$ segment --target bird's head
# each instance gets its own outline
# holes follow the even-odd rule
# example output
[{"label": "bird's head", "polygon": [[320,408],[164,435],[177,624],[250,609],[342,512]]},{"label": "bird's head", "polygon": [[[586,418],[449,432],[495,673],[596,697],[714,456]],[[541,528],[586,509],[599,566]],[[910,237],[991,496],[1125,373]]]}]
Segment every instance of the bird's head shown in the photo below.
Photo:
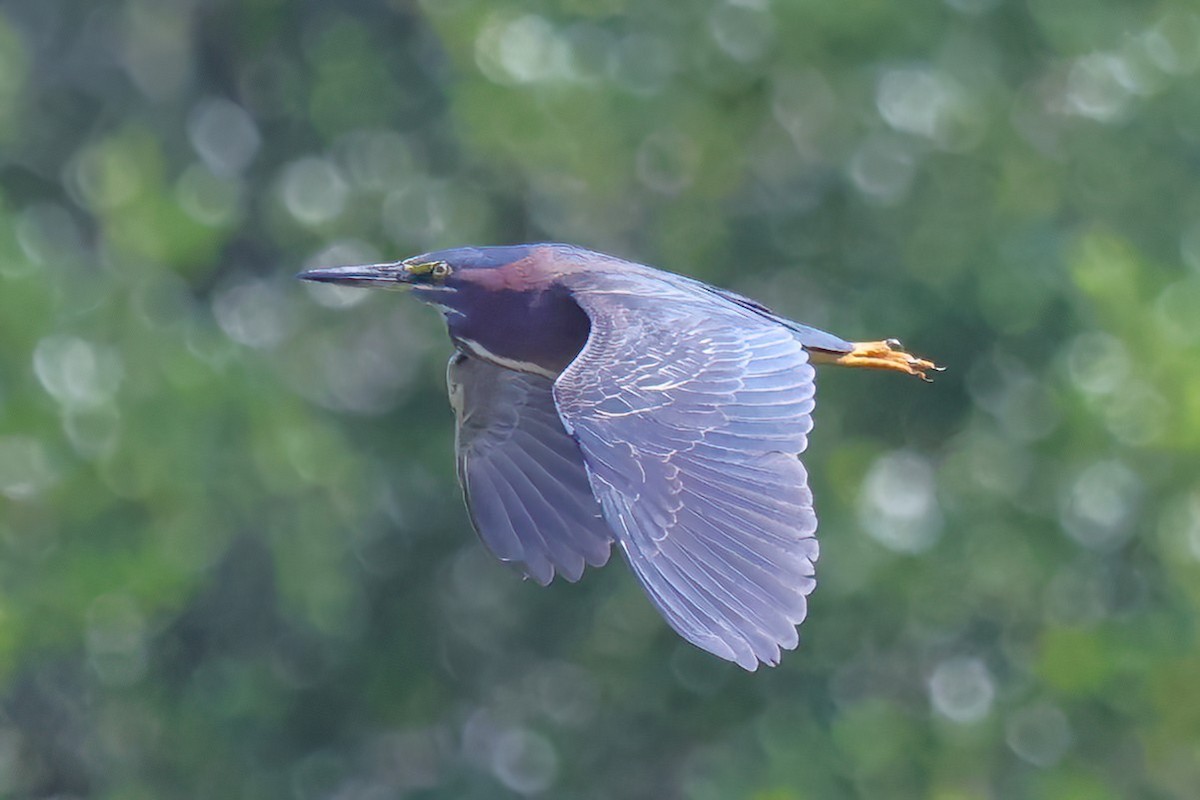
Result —
[{"label": "bird's head", "polygon": [[452,338],[460,348],[510,368],[551,376],[558,374],[582,348],[590,327],[587,316],[559,281],[564,274],[586,268],[588,261],[604,258],[566,245],[537,244],[500,247],[466,247],[432,252],[393,263],[313,269],[297,276],[306,280],[352,286],[410,290],[416,297],[443,310]]},{"label": "bird's head", "polygon": [[542,289],[552,277],[551,263],[555,260],[551,246],[519,245],[508,247],[466,247],[437,251],[390,263],[312,269],[298,274],[301,279],[349,286],[391,289],[409,289],[421,300],[444,307],[454,307],[467,295],[500,291],[527,291]]}]

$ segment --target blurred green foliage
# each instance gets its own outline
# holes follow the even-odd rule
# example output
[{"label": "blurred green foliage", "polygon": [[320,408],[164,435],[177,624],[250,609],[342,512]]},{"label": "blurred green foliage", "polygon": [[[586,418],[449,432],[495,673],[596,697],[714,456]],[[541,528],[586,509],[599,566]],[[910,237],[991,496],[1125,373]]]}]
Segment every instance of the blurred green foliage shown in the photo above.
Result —
[{"label": "blurred green foliage", "polygon": [[[1190,1],[796,0],[328,0],[30,0],[0,3],[0,797],[195,798],[756,798],[1197,798],[1200,784],[1200,13]],[[934,387],[885,375],[824,373],[808,462],[823,524],[820,582],[799,647],[778,669],[748,674],[686,646],[664,626],[621,564],[542,591],[489,559],[471,534],[455,483],[441,369],[449,350],[436,314],[397,297],[298,285],[299,268],[404,256],[441,246],[536,240],[572,241],[730,286],[850,339],[895,336],[952,368]]]}]

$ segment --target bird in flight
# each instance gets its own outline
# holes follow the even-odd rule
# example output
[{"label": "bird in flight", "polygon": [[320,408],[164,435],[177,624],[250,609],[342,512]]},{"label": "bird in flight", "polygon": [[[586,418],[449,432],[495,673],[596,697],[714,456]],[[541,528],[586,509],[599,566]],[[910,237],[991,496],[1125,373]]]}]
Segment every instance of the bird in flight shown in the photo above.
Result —
[{"label": "bird in flight", "polygon": [[754,300],[689,278],[565,244],[451,248],[392,263],[316,269],[299,274],[305,280],[364,287],[403,288],[443,311],[455,350],[448,366],[448,388],[457,423],[457,470],[473,525],[490,552],[544,586],[558,574],[576,582],[587,565],[602,566],[615,542],[650,599],[672,628],[690,643],[749,670],[779,663],[782,650],[795,648],[815,579],[817,521],[802,461],[814,409],[814,363],[892,370],[923,378],[940,367],[906,352],[897,340],[854,343],[782,317]]}]

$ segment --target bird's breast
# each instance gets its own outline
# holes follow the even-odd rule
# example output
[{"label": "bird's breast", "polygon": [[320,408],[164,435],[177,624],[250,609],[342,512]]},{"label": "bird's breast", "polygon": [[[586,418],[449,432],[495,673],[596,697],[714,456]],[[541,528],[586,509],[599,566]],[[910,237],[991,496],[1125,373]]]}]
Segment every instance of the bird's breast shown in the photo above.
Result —
[{"label": "bird's breast", "polygon": [[586,342],[590,326],[587,315],[564,290],[552,288],[534,292],[510,291],[506,290],[482,292],[447,317],[450,335],[458,347],[477,357],[502,367],[554,378],[573,360]]}]

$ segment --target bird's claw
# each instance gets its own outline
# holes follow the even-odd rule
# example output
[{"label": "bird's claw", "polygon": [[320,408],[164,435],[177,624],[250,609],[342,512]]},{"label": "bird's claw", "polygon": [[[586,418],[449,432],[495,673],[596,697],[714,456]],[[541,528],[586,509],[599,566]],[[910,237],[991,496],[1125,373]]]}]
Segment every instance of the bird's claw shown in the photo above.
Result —
[{"label": "bird's claw", "polygon": [[903,344],[896,338],[879,341],[853,343],[853,349],[848,353],[835,355],[831,358],[820,360],[844,366],[896,371],[915,376],[926,382],[933,382],[927,373],[945,371],[945,367],[911,354],[904,350]]}]

